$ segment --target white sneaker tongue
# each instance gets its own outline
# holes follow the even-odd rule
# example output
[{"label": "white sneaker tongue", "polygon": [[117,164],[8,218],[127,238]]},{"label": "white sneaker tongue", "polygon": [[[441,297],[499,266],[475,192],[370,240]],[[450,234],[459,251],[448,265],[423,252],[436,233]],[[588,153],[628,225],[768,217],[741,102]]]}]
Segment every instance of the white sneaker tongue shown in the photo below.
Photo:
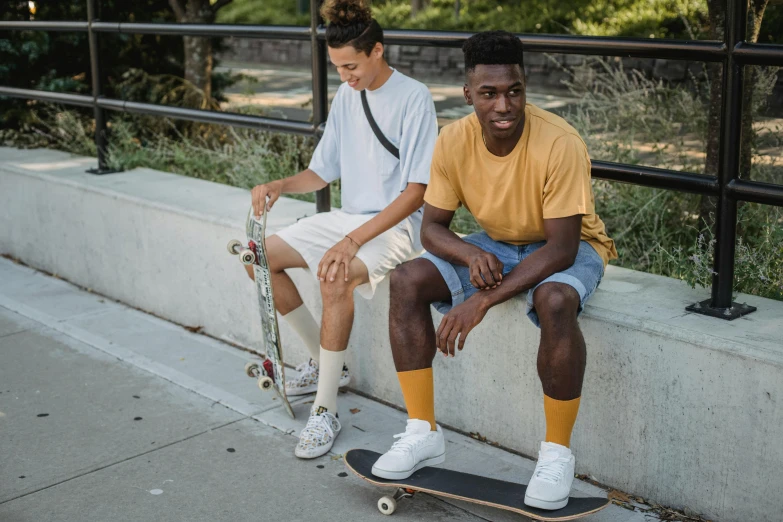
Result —
[{"label": "white sneaker tongue", "polygon": [[425,434],[432,430],[429,422],[424,420],[414,419],[407,420],[406,433],[411,434]]},{"label": "white sneaker tongue", "polygon": [[554,456],[553,457],[570,455],[570,449],[560,445],[553,443],[546,442],[542,442],[540,450],[542,454],[550,454]]}]

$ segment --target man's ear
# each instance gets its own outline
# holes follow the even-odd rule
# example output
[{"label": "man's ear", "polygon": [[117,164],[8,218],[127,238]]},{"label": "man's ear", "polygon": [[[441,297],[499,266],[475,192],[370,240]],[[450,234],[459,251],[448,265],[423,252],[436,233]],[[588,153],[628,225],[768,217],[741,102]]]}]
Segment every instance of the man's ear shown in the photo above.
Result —
[{"label": "man's ear", "polygon": [[463,87],[463,92],[466,103],[468,105],[472,106],[473,102],[472,97],[467,84],[466,83]]},{"label": "man's ear", "polygon": [[372,53],[376,56],[375,57],[379,59],[383,57],[384,49],[384,45],[379,42],[377,42],[373,49]]}]

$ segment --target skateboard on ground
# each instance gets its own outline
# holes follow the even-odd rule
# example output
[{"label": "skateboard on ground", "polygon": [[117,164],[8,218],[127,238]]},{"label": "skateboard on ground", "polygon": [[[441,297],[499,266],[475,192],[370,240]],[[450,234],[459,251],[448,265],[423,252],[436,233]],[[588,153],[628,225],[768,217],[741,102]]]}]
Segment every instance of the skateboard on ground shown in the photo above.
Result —
[{"label": "skateboard on ground", "polygon": [[237,255],[243,264],[253,266],[258,296],[259,308],[264,339],[266,358],[261,365],[255,362],[248,362],[244,368],[247,375],[258,379],[258,385],[263,391],[275,388],[291,418],[295,416],[286,395],[283,355],[274,300],[272,284],[265,243],[267,211],[265,206],[261,221],[256,221],[251,208],[248,213],[246,225],[247,246],[238,240],[231,240],[228,244],[228,251],[233,255]]},{"label": "skateboard on ground", "polygon": [[518,513],[539,521],[568,521],[577,519],[604,509],[609,503],[608,498],[590,497],[583,498],[571,497],[566,507],[556,511],[543,510],[524,505],[526,485],[498,480],[446,469],[431,467],[426,467],[417,471],[407,479],[399,480],[388,480],[372,475],[372,466],[381,455],[372,451],[360,449],[348,450],[344,457],[346,467],[361,478],[377,486],[396,488],[396,494],[384,496],[376,503],[380,512],[389,516],[395,512],[398,500],[411,497],[419,491],[435,495],[493,507]]}]

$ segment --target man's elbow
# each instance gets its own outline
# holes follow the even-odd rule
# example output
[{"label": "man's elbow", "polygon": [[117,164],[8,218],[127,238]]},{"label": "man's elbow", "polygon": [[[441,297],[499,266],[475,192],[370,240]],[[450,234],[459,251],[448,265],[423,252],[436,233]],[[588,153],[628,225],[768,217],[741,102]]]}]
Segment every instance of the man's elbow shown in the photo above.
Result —
[{"label": "man's elbow", "polygon": [[574,265],[578,254],[579,244],[577,243],[576,247],[563,245],[559,248],[556,251],[555,259],[553,264],[557,267],[557,272],[562,271],[567,269]]},{"label": "man's elbow", "polygon": [[430,251],[432,245],[430,236],[429,231],[430,226],[423,225],[421,229],[420,234],[421,243],[425,250]]}]

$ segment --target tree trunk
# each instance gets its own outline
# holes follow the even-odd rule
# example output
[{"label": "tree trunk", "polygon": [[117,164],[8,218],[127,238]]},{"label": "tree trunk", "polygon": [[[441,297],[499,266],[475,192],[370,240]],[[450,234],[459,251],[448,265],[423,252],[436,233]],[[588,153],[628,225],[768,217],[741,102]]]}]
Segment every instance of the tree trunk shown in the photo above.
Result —
[{"label": "tree trunk", "polygon": [[[720,154],[720,128],[722,105],[721,93],[723,80],[721,67],[714,67],[710,75],[710,94],[706,148],[705,174],[715,175],[718,171],[721,159]],[[741,124],[740,174],[743,179],[750,179],[754,133],[752,128],[753,116],[753,89],[756,77],[756,67],[745,67],[742,91],[743,109]],[[711,39],[720,41],[724,40],[726,20],[726,0],[708,0],[708,6]],[[746,42],[757,42],[763,16],[768,0],[750,0],[748,11],[748,28]],[[700,225],[712,230],[714,224],[713,215],[715,199],[708,196],[702,196],[700,206]]]},{"label": "tree trunk", "polygon": [[429,4],[429,0],[411,0],[411,17],[415,16],[423,9]]},{"label": "tree trunk", "polygon": [[210,38],[183,36],[185,57],[185,79],[204,92],[205,99],[211,98],[212,51]]},{"label": "tree trunk", "polygon": [[[743,111],[741,127],[742,137],[742,142],[740,154],[740,165],[739,174],[743,179],[750,180],[751,176],[753,147],[755,143],[756,134],[752,127],[754,116],[753,103],[754,89],[757,83],[759,70],[757,66],[746,66],[744,70],[743,89]],[[748,14],[747,41],[752,42],[757,42],[759,36],[762,18],[769,0],[751,0]]]},{"label": "tree trunk", "polygon": [[[211,86],[213,62],[212,49],[212,43],[209,38],[184,36],[183,40],[184,46],[184,58],[185,79],[204,92],[204,99],[209,100],[213,94]],[[216,11],[233,0],[219,0],[213,4],[208,0],[168,0],[177,17],[178,22],[185,23],[214,24]]]}]

